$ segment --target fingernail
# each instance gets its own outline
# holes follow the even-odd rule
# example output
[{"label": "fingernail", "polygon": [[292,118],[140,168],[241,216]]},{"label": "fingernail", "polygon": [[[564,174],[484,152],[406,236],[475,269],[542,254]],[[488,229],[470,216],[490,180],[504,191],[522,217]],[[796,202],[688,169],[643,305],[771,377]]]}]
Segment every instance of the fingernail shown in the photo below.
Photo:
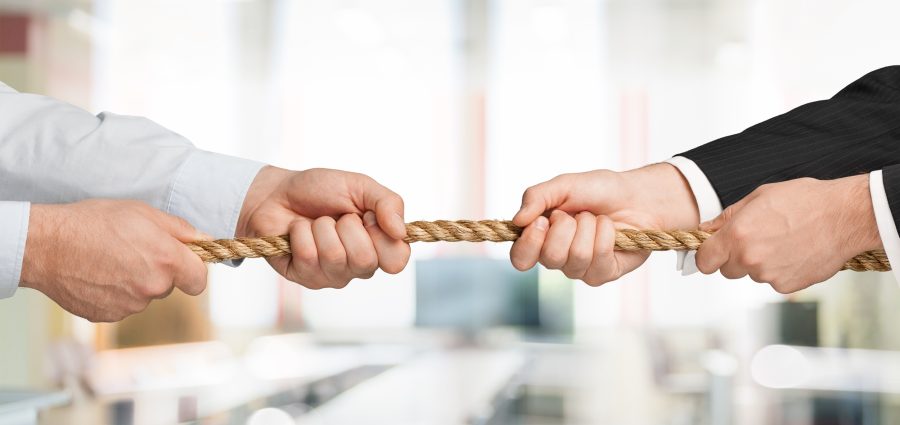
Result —
[{"label": "fingernail", "polygon": [[367,227],[371,227],[377,225],[377,222],[375,213],[371,211],[366,211],[363,216],[363,221],[365,226]]},{"label": "fingernail", "polygon": [[536,219],[536,220],[534,224],[536,229],[541,230],[546,230],[548,227],[548,223],[549,225],[548,219],[542,216],[541,216]]}]

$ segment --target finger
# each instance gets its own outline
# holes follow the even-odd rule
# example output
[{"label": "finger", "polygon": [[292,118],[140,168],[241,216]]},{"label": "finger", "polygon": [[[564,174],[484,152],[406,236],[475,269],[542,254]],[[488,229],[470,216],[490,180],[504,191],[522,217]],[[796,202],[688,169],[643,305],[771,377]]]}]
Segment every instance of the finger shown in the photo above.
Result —
[{"label": "finger", "polygon": [[568,259],[562,270],[567,277],[574,279],[581,279],[590,265],[593,258],[593,248],[596,234],[597,220],[593,214],[586,212],[582,212],[575,217],[577,225],[575,235],[569,250]]},{"label": "finger", "polygon": [[347,257],[345,249],[337,233],[336,226],[336,222],[333,218],[325,216],[316,219],[312,225],[312,231],[317,251],[320,267],[328,278],[333,286],[339,286],[345,283],[349,278],[349,271],[347,265]]},{"label": "finger", "polygon": [[726,208],[723,212],[713,219],[699,224],[699,229],[708,232],[714,232],[720,230],[726,223],[730,221],[732,217],[746,205],[746,203],[756,196],[755,194],[750,194]]},{"label": "finger", "polygon": [[546,267],[550,269],[559,269],[567,262],[569,250],[576,232],[576,222],[574,218],[559,210],[555,210],[550,217],[550,227],[544,244],[541,251],[540,262]]},{"label": "finger", "polygon": [[722,230],[718,231],[708,238],[698,249],[695,258],[698,270],[705,274],[712,274],[728,261],[730,255],[731,243],[731,238],[728,232],[727,224]]},{"label": "finger", "polygon": [[172,239],[171,247],[169,248],[178,255],[176,262],[177,267],[173,277],[173,285],[186,294],[194,296],[203,292],[207,284],[208,269],[205,263],[192,251],[180,241]]},{"label": "finger", "polygon": [[374,245],[378,260],[379,267],[386,272],[392,274],[398,273],[404,269],[410,258],[410,248],[409,244],[391,237],[386,234],[378,225],[375,213],[368,211],[364,214],[363,221],[364,225]]},{"label": "finger", "polygon": [[360,179],[357,188],[363,200],[363,210],[370,210],[375,212],[378,224],[386,234],[395,239],[402,240],[407,236],[404,218],[404,203],[402,199],[399,195],[378,183],[374,180],[364,175],[364,178]]},{"label": "finger", "polygon": [[517,270],[523,271],[531,269],[537,262],[549,228],[549,222],[547,218],[539,215],[538,218],[531,224],[525,227],[521,235],[513,244],[510,251],[510,258],[513,265]]},{"label": "finger", "polygon": [[699,224],[699,229],[706,232],[713,232],[717,231],[725,224],[726,220],[725,213],[729,211],[727,208],[722,214],[720,214],[713,219]]},{"label": "finger", "polygon": [[593,255],[591,263],[582,278],[587,284],[596,286],[611,281],[618,277],[619,273],[619,269],[614,250],[615,244],[616,230],[613,222],[609,217],[601,215],[596,217],[595,233],[593,240]]},{"label": "finger", "polygon": [[725,277],[729,279],[739,279],[744,277],[748,275],[748,270],[736,261],[731,261],[729,260],[720,267],[720,273]]},{"label": "finger", "polygon": [[378,259],[374,245],[368,233],[363,225],[362,219],[356,214],[345,214],[336,222],[336,230],[340,240],[346,252],[347,262],[349,270],[354,277],[365,278],[369,278],[373,276],[378,267]]},{"label": "finger", "polygon": [[291,256],[269,257],[270,264],[284,276],[290,280],[304,285],[308,284],[310,279],[323,273],[319,264],[318,251],[312,229],[312,222],[304,218],[293,220],[289,226],[289,233],[291,244]]},{"label": "finger", "polygon": [[156,221],[165,231],[183,243],[201,240],[214,240],[211,236],[194,228],[189,222],[180,217],[164,213],[154,209]]},{"label": "finger", "polygon": [[560,205],[563,203],[568,193],[568,188],[559,176],[546,182],[530,187],[523,193],[522,202],[520,209],[511,221],[518,226],[524,227],[530,224],[536,219],[547,211]]}]

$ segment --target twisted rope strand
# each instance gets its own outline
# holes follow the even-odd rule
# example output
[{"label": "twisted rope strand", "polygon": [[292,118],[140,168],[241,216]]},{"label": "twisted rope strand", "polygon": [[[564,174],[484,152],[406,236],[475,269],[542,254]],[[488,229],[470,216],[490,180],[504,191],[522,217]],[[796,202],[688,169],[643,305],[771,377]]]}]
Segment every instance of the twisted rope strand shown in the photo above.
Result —
[{"label": "twisted rope strand", "polygon": [[[438,241],[457,242],[461,241],[474,242],[496,242],[515,241],[521,235],[522,229],[510,221],[490,220],[459,220],[455,221],[438,220],[408,222],[406,242],[434,242]],[[250,238],[224,239],[213,241],[196,241],[186,245],[205,262],[217,262],[244,258],[271,257],[290,254],[291,250],[289,236],[285,235]],[[617,230],[615,246],[618,251],[639,251],[696,250],[709,237],[710,233],[697,230],[672,230],[668,231],[652,230],[626,230]],[[891,267],[884,251],[878,250],[860,254],[847,261],[842,270],[865,271],[890,271]]]}]

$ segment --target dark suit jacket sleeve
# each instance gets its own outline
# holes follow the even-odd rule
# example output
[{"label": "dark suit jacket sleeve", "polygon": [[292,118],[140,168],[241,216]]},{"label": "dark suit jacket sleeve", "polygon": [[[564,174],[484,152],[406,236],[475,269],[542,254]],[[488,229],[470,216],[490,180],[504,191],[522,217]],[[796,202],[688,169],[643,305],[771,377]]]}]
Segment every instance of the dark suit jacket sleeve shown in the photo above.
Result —
[{"label": "dark suit jacket sleeve", "polygon": [[705,174],[725,207],[741,199],[760,185],[803,177],[813,177],[819,179],[833,179],[882,169],[885,189],[894,219],[900,229],[900,66],[890,66],[871,72],[846,87],[830,99],[807,104],[751,127],[740,133],[719,139],[681,154],[694,162]]}]

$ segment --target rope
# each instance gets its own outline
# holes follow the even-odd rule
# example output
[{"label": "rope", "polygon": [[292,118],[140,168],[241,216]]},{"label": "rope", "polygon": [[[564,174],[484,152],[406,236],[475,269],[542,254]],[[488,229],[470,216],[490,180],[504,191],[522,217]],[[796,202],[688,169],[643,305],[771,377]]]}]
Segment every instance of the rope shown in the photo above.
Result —
[{"label": "rope", "polygon": [[[407,233],[406,242],[434,242],[438,241],[455,242],[463,241],[472,242],[497,242],[514,241],[520,236],[522,229],[508,221],[490,220],[471,221],[467,220],[450,221],[439,220],[437,221],[418,221],[407,223]],[[199,241],[190,243],[186,245],[206,262],[217,262],[245,258],[271,257],[291,254],[289,237],[285,235],[250,238],[224,239],[213,241]],[[628,251],[696,250],[711,234],[697,230],[673,230],[669,231],[651,230],[618,230],[616,236],[615,246],[617,250]],[[891,267],[884,251],[877,250],[859,254],[846,262],[842,270],[865,271],[890,271]]]}]

